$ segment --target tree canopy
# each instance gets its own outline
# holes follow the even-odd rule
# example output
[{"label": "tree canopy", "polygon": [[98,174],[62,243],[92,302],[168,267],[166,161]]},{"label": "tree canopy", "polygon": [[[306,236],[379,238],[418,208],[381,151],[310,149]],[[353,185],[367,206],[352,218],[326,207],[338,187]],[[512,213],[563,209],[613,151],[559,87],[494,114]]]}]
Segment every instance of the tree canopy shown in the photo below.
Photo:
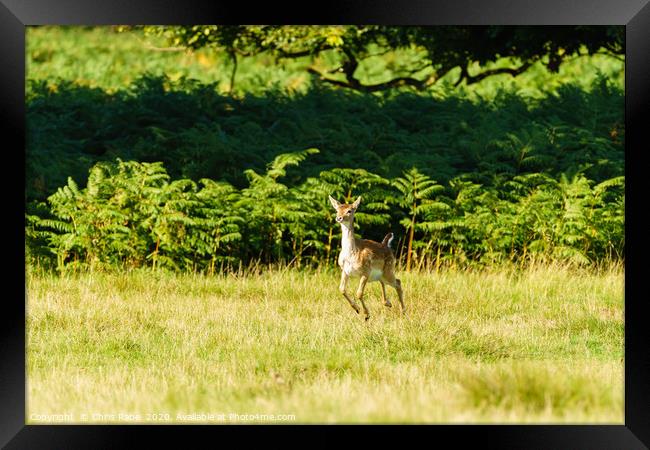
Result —
[{"label": "tree canopy", "polygon": [[[602,53],[621,58],[625,54],[624,28],[617,26],[558,26],[546,27],[524,26],[438,26],[432,27],[358,26],[267,26],[200,25],[196,26],[144,26],[145,32],[166,36],[170,44],[178,47],[196,49],[209,46],[227,53],[233,63],[231,80],[234,85],[238,58],[267,53],[278,59],[297,58],[308,58],[307,71],[325,83],[364,92],[375,92],[397,87],[408,86],[423,91],[436,83],[453,70],[459,68],[454,85],[476,83],[487,77],[502,74],[518,76],[539,60],[550,72],[557,72],[562,62],[572,57]],[[405,53],[390,61],[393,77],[369,84],[362,81],[358,71],[365,61],[391,52]],[[508,58],[509,66],[485,67],[504,57]]]}]

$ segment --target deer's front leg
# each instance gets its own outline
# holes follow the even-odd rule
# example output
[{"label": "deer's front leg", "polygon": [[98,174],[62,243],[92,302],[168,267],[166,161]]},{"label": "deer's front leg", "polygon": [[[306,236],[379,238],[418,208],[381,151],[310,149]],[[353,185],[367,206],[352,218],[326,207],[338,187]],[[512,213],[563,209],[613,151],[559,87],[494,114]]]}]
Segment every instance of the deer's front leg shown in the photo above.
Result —
[{"label": "deer's front leg", "polygon": [[369,311],[363,300],[363,296],[365,287],[368,280],[368,278],[366,275],[362,275],[358,289],[356,293],[356,297],[361,303],[363,307],[364,311],[366,315],[365,320],[369,320]]},{"label": "deer's front leg", "polygon": [[360,313],[360,310],[358,304],[351,299],[346,292],[347,285],[349,277],[344,270],[342,273],[339,289],[340,291],[351,306],[357,313]]}]

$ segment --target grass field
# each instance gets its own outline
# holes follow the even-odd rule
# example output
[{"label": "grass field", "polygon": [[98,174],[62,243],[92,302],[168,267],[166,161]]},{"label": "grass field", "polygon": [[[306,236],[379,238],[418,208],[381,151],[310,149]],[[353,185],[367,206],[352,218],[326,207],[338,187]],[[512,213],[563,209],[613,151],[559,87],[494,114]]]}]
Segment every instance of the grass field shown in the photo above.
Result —
[{"label": "grass field", "polygon": [[[623,269],[619,266],[597,271],[544,266],[518,271],[507,269],[411,274],[401,273],[409,315],[402,318],[397,307],[388,309],[381,304],[379,286],[373,282],[365,292],[371,315],[369,323],[355,313],[338,293],[338,272],[275,270],[250,275],[213,277],[142,272],[111,274],[98,273],[64,276],[28,274],[27,307],[27,423],[46,423],[63,414],[74,423],[181,422],[194,420],[212,423],[267,421],[256,414],[291,415],[276,417],[273,423],[427,423],[623,423]],[[214,419],[202,420],[200,414],[216,414]]]}]

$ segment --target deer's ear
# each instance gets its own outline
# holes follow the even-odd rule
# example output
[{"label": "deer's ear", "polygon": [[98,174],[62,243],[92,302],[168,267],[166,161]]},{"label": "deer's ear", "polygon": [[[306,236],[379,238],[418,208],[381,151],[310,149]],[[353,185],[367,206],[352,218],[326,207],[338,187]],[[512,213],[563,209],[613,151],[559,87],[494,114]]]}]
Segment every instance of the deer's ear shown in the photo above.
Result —
[{"label": "deer's ear", "polygon": [[332,195],[328,195],[329,200],[334,208],[337,209],[340,205],[340,203],[332,197],[330,196]]},{"label": "deer's ear", "polygon": [[357,209],[361,201],[361,196],[359,196],[352,205],[355,210]]}]

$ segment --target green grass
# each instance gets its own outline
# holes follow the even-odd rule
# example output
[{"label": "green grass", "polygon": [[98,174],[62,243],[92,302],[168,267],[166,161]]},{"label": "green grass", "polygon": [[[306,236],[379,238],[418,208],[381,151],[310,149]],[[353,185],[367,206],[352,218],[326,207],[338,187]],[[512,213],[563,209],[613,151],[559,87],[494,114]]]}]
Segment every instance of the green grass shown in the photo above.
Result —
[{"label": "green grass", "polygon": [[[35,80],[45,80],[55,86],[60,78],[72,81],[81,86],[98,87],[112,93],[130,85],[144,74],[155,76],[167,75],[172,81],[185,77],[208,83],[218,83],[218,90],[223,93],[230,91],[230,78],[232,67],[228,56],[209,48],[193,51],[167,51],[169,47],[164,38],[144,35],[142,31],[130,31],[119,33],[112,27],[27,27],[26,40],[27,78]],[[309,77],[304,70],[308,65],[308,60],[290,61],[277,66],[269,55],[254,58],[244,58],[238,64],[236,87],[248,92],[259,93],[274,86],[290,91],[305,90]]]},{"label": "green grass", "polygon": [[[523,271],[501,269],[412,274],[401,273],[409,315],[402,318],[397,307],[387,308],[381,304],[379,285],[370,283],[366,292],[372,319],[367,323],[349,307],[337,291],[338,273],[327,271],[266,270],[260,274],[219,276],[177,275],[142,271],[114,274],[100,273],[59,276],[28,273],[28,366],[27,423],[42,423],[31,414],[71,414],[78,423],[82,414],[117,414],[140,414],[144,423],[148,413],[165,413],[173,423],[179,414],[224,414],[228,424],[228,414],[293,414],[297,423],[623,423],[623,271],[619,266],[598,271],[553,267],[534,267]],[[122,423],[117,417],[99,422]]]}]

